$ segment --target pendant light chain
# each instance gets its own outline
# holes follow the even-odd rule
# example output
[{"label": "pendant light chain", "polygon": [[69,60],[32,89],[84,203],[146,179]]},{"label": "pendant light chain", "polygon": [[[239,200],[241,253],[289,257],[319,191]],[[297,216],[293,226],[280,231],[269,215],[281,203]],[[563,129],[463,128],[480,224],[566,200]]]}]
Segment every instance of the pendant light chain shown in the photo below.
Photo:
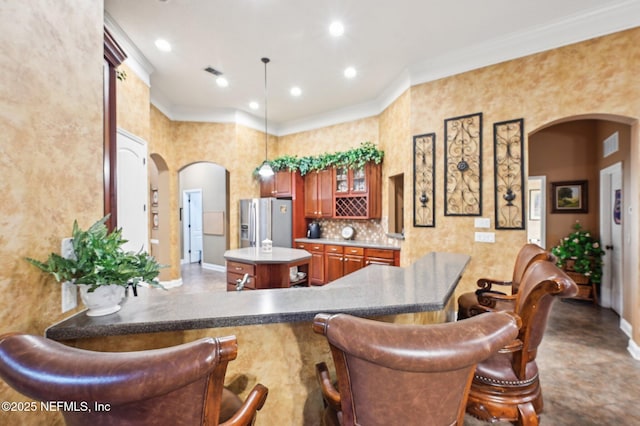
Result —
[{"label": "pendant light chain", "polygon": [[270,61],[269,58],[264,57],[260,60],[264,63],[264,107],[265,137],[265,158],[261,167],[260,168],[259,173],[263,178],[267,178],[273,176],[274,172],[268,160],[268,138],[267,99],[267,65]]},{"label": "pendant light chain", "polygon": [[268,161],[268,148],[267,115],[268,111],[267,104],[267,98],[268,100],[267,91],[267,65],[270,61],[267,57],[261,59],[264,64],[264,82],[265,102],[264,101],[265,115],[265,161]]}]

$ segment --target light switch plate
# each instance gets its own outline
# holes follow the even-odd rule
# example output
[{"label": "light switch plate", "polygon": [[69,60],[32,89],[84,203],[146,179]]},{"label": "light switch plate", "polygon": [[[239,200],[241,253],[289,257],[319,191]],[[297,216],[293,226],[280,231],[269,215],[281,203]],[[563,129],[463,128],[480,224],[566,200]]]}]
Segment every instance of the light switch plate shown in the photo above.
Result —
[{"label": "light switch plate", "polygon": [[475,228],[490,228],[490,218],[475,218],[474,222]]},{"label": "light switch plate", "polygon": [[61,307],[63,313],[77,307],[77,289],[76,285],[69,281],[61,283]]}]

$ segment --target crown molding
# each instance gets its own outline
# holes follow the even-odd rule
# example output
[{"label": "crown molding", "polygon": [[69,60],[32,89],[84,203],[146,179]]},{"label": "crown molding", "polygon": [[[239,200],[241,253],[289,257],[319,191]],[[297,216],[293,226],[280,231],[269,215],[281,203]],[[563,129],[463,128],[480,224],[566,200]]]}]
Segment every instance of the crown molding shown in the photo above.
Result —
[{"label": "crown molding", "polygon": [[156,70],[153,66],[146,58],[130,39],[122,29],[108,13],[104,10],[104,24],[111,33],[113,37],[127,55],[127,59],[123,62],[148,86],[151,87],[150,80],[150,76]]},{"label": "crown molding", "polygon": [[[625,2],[594,8],[564,19],[530,29],[447,53],[410,66],[405,70],[376,97],[370,101],[299,119],[277,123],[269,123],[269,133],[278,137],[379,115],[410,87],[480,68],[515,59],[640,26],[640,0],[629,0]],[[220,110],[216,111],[192,108],[172,106],[165,101],[161,107],[155,103],[156,97],[152,96],[152,101],[170,120],[197,121],[233,122],[258,130],[265,129],[258,118],[240,110]],[[122,42],[123,49],[128,53],[127,43]]]}]

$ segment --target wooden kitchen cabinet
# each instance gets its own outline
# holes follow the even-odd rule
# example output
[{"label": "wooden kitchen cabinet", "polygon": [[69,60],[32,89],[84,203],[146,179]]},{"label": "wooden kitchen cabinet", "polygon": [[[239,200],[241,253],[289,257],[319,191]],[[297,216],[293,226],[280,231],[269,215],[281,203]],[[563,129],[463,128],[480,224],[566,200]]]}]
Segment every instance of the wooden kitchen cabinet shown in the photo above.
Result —
[{"label": "wooden kitchen cabinet", "polygon": [[380,264],[394,266],[399,266],[399,257],[400,251],[398,250],[383,249],[371,248],[365,248],[364,253],[364,260],[365,266],[372,264]]},{"label": "wooden kitchen cabinet", "polygon": [[334,245],[326,245],[325,250],[325,269],[327,282],[331,282],[348,274],[356,271],[364,267],[364,250],[362,247],[358,247]]},{"label": "wooden kitchen cabinet", "polygon": [[312,256],[309,268],[309,283],[312,285],[323,285],[335,280],[364,267],[371,264],[381,264],[393,266],[399,266],[400,250],[377,248],[368,248],[350,245],[346,245],[300,242],[296,242],[295,247],[310,252]]},{"label": "wooden kitchen cabinet", "polygon": [[[287,263],[262,263],[254,264],[227,260],[226,264],[227,272],[227,291],[237,291],[237,284],[239,279],[242,280],[245,274],[249,274],[249,278],[244,287],[244,290],[288,288],[294,285],[299,286],[308,286],[310,281],[309,276],[309,258],[299,260],[293,260]],[[290,281],[290,268],[295,266],[299,272],[304,272],[306,276],[295,281]]]},{"label": "wooden kitchen cabinet", "polygon": [[273,176],[266,178],[260,180],[260,196],[263,197],[290,198],[295,196],[297,191],[302,189],[303,183],[300,174],[296,172],[286,171],[277,171]]},{"label": "wooden kitchen cabinet", "polygon": [[366,219],[381,217],[381,164],[367,163],[363,168],[353,169],[345,167],[337,167],[333,169],[332,179],[333,187],[333,216],[337,218]]},{"label": "wooden kitchen cabinet", "polygon": [[332,174],[330,169],[324,169],[326,170],[314,171],[305,175],[304,180],[304,187],[305,197],[304,201],[305,217],[310,218],[315,218],[332,217],[333,211]]},{"label": "wooden kitchen cabinet", "polygon": [[325,277],[324,244],[303,243],[299,242],[295,246],[296,248],[305,250],[311,253],[311,258],[309,268],[309,283],[312,285],[322,285],[326,283]]},{"label": "wooden kitchen cabinet", "polygon": [[304,181],[299,172],[283,171],[278,171],[271,177],[267,179],[261,179],[260,184],[260,197],[271,197],[288,199],[292,199],[292,247],[296,238],[304,238],[306,235],[306,222],[304,212],[304,205],[305,201],[304,190]]}]

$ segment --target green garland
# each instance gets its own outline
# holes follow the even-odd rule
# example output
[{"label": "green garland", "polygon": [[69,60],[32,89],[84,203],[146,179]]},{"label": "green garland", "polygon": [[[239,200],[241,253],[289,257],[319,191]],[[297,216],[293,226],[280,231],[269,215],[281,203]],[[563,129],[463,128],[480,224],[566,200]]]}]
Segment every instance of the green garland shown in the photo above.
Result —
[{"label": "green garland", "polygon": [[[376,145],[368,141],[362,143],[359,147],[343,152],[329,153],[325,153],[318,156],[312,156],[298,157],[294,155],[285,155],[274,159],[269,162],[273,170],[277,172],[282,170],[299,171],[302,176],[312,171],[317,171],[332,167],[346,167],[354,169],[363,167],[367,162],[381,163],[384,155],[384,151],[377,149]],[[254,174],[258,174],[259,166],[254,170]]]}]

